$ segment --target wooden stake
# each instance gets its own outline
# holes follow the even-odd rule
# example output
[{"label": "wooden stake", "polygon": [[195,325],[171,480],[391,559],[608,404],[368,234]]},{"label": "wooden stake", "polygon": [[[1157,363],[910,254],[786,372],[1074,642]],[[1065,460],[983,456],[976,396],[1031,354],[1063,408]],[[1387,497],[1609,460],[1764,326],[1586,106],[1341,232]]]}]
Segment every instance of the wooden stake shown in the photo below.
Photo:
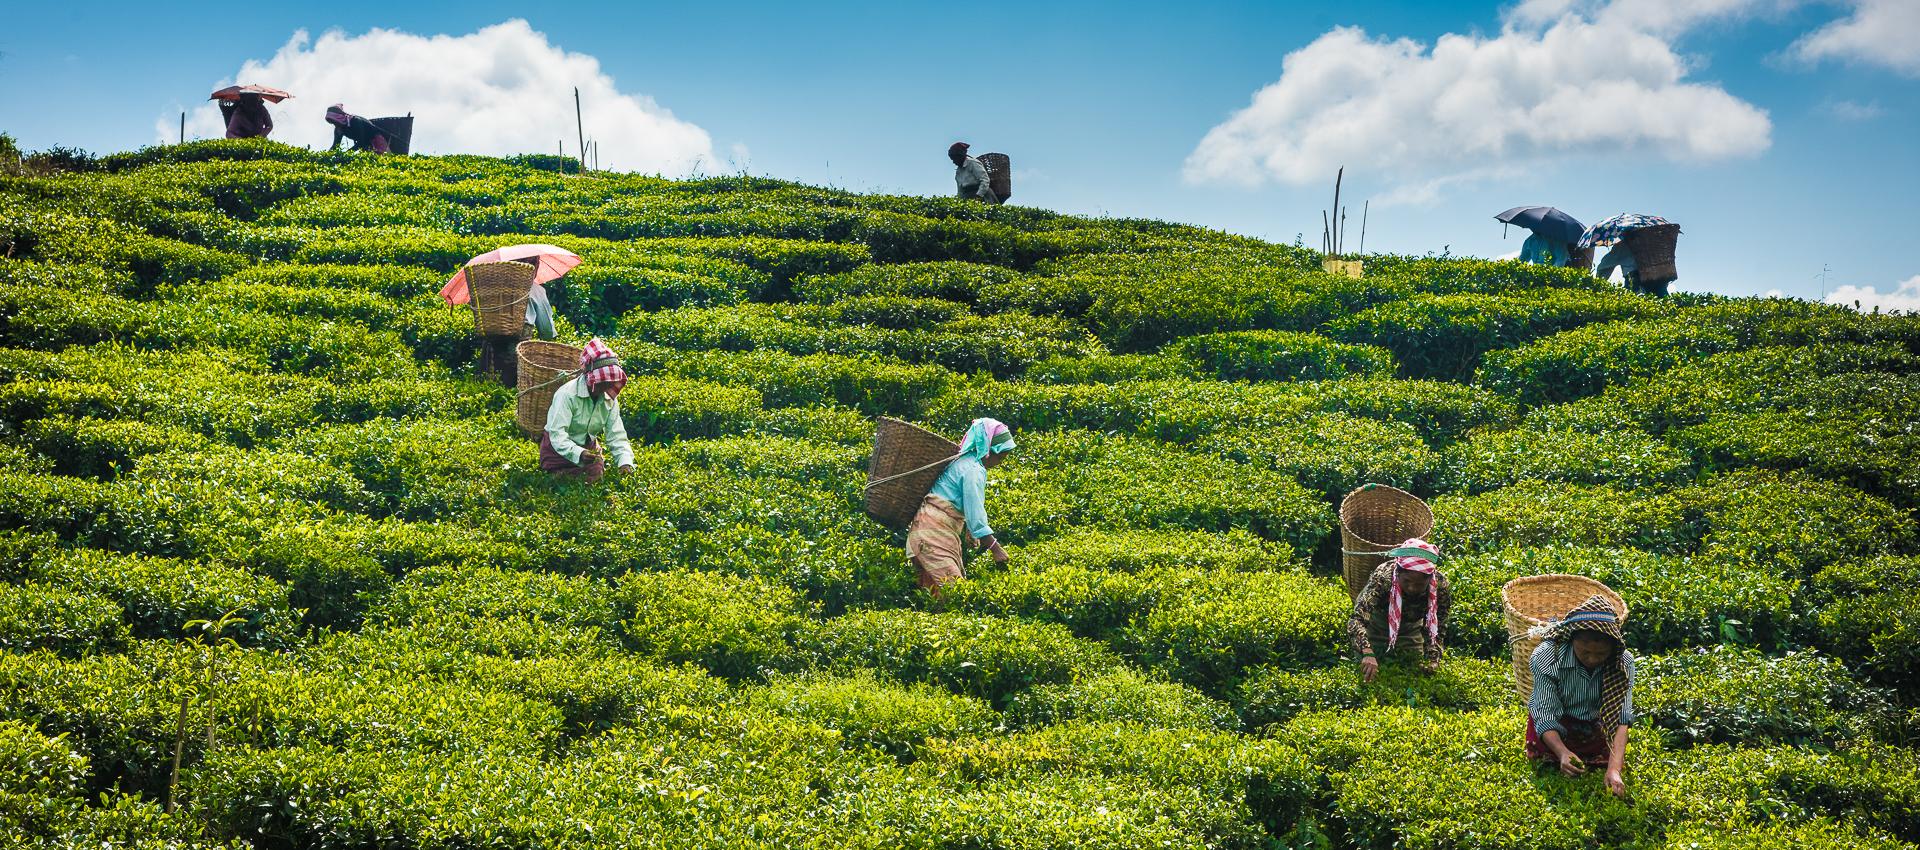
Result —
[{"label": "wooden stake", "polygon": [[1331,237],[1331,228],[1328,219],[1327,212],[1323,209],[1323,254],[1330,257],[1333,255],[1333,245]]},{"label": "wooden stake", "polygon": [[579,150],[581,154],[581,167],[584,172],[586,167],[584,129],[579,90],[575,86],[574,91],[576,106],[576,116],[579,145]]},{"label": "wooden stake", "polygon": [[[1336,186],[1332,209],[1334,215],[1338,217],[1340,210],[1340,204],[1341,184],[1343,179],[1344,167],[1338,169],[1336,177]],[[1340,251],[1341,246],[1338,240],[1338,234],[1337,229],[1334,233],[1334,240],[1332,244],[1333,254],[1338,255]]]},{"label": "wooden stake", "polygon": [[182,145],[184,142],[184,127],[186,114],[183,110],[180,117],[180,121],[179,140]]},{"label": "wooden stake", "polygon": [[1364,243],[1367,226],[1368,212],[1370,205],[1370,199],[1363,201],[1363,220],[1361,238],[1359,253],[1364,254]]}]

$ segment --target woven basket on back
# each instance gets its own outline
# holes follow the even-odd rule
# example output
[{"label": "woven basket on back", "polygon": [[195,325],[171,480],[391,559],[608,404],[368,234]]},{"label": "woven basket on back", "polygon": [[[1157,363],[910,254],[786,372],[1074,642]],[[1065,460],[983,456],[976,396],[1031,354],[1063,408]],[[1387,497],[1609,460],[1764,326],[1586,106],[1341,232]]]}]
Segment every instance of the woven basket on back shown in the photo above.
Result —
[{"label": "woven basket on back", "polygon": [[985,153],[976,158],[987,168],[989,176],[989,188],[1003,204],[1011,196],[1011,173],[1010,158],[1004,153]]},{"label": "woven basket on back", "polygon": [[1532,653],[1542,640],[1528,635],[1529,630],[1564,617],[1569,611],[1596,594],[1604,597],[1612,604],[1624,628],[1628,614],[1627,606],[1619,595],[1602,583],[1586,577],[1566,574],[1547,574],[1513,579],[1503,587],[1502,594],[1515,684],[1523,705],[1530,696],[1533,684],[1529,661]]},{"label": "woven basket on back", "polygon": [[508,261],[470,265],[465,270],[470,292],[470,303],[476,318],[477,332],[483,336],[519,337],[524,334],[526,309],[535,274],[535,267],[524,263]]},{"label": "woven basket on back", "polygon": [[1622,236],[1622,240],[1633,254],[1637,268],[1636,277],[1644,285],[1668,282],[1677,279],[1675,253],[1680,226],[1676,224],[1666,224],[1630,231]]},{"label": "woven basket on back", "polygon": [[1581,270],[1590,273],[1593,267],[1595,259],[1595,249],[1591,246],[1584,248],[1578,248],[1571,253],[1566,263],[1567,267]]},{"label": "woven basket on back", "polygon": [[1431,532],[1433,521],[1432,513],[1424,501],[1408,492],[1386,485],[1366,484],[1352,491],[1341,501],[1340,512],[1344,577],[1351,597],[1357,597],[1370,574],[1382,561],[1385,552],[1399,546],[1409,538],[1424,538]]},{"label": "woven basket on back", "polygon": [[524,340],[517,344],[518,369],[517,382],[516,424],[530,437],[537,438],[544,429],[552,398],[557,389],[578,373],[582,348],[541,340]]},{"label": "woven basket on back", "polygon": [[[900,528],[911,524],[923,500],[944,470],[946,461],[958,455],[958,445],[951,440],[901,420],[884,417],[877,420],[874,452],[869,466],[868,487],[865,492],[867,513],[881,521]],[[873,483],[893,476],[901,476],[878,484]]]}]

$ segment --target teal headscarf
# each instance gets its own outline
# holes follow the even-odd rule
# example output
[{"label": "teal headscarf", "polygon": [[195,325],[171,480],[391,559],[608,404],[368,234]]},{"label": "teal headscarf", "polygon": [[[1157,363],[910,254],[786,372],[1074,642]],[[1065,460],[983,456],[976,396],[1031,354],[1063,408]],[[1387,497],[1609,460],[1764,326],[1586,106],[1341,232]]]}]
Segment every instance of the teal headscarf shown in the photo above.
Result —
[{"label": "teal headscarf", "polygon": [[1016,445],[1009,427],[997,420],[989,418],[978,418],[972,422],[960,444],[959,455],[981,460],[987,457],[990,452],[996,454],[1012,450]]}]

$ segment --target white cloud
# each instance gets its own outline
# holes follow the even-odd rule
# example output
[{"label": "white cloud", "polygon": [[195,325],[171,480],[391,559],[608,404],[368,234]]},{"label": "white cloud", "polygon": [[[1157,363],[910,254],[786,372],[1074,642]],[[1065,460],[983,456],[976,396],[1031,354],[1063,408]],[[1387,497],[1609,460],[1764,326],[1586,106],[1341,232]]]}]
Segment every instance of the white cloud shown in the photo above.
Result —
[{"label": "white cloud", "polygon": [[1877,101],[1864,103],[1848,100],[1841,100],[1826,104],[1826,110],[1836,118],[1848,121],[1865,121],[1875,119],[1885,114],[1885,110]]},{"label": "white cloud", "polygon": [[1849,16],[1827,24],[1796,41],[1789,50],[1792,55],[1809,62],[1833,59],[1879,66],[1909,76],[1920,77],[1920,3],[1915,0],[1852,0],[1853,10]]},{"label": "white cloud", "polygon": [[1856,306],[1863,311],[1871,311],[1877,307],[1883,311],[1920,312],[1920,275],[1915,275],[1884,293],[1877,291],[1876,287],[1850,285],[1838,287],[1827,295],[1826,303],[1852,307]]},{"label": "white cloud", "polygon": [[[621,92],[594,56],[564,51],[522,20],[511,20],[464,35],[420,35],[378,28],[356,37],[330,30],[316,41],[300,30],[269,60],[247,60],[234,79],[223,80],[208,90],[236,82],[255,82],[291,91],[296,97],[271,108],[275,119],[274,140],[325,149],[332,141],[332,126],[322,118],[328,104],[343,103],[350,112],[370,117],[413,113],[416,117],[413,151],[421,153],[467,153],[493,155],[555,152],[557,140],[564,140],[569,155],[578,152],[573,89],[580,88],[587,137],[597,141],[602,168],[683,175],[699,169],[711,172],[725,169],[706,130],[678,118],[648,96]],[[216,107],[210,103],[195,108],[188,115],[188,136],[219,138],[224,132]],[[157,141],[173,141],[178,131],[176,112],[156,120]]]},{"label": "white cloud", "polygon": [[1543,26],[1570,16],[1582,18],[1604,26],[1616,26],[1671,37],[1711,21],[1746,18],[1753,15],[1781,12],[1800,4],[1804,0],[1523,0],[1507,12],[1506,18],[1510,23],[1522,26]]},{"label": "white cloud", "polygon": [[[1185,176],[1192,182],[1320,184],[1340,166],[1410,184],[1457,182],[1496,164],[1513,167],[1549,159],[1627,153],[1698,162],[1755,155],[1769,148],[1771,124],[1765,112],[1716,86],[1687,81],[1689,66],[1662,35],[1615,21],[1621,4],[1641,5],[1637,0],[1619,0],[1589,10],[1576,0],[1538,0],[1515,10],[1509,27],[1496,36],[1447,34],[1429,46],[1407,39],[1374,38],[1358,28],[1337,28],[1283,58],[1281,78],[1255,94],[1252,103],[1209,131],[1186,161]],[[1684,7],[1754,7],[1757,2],[1695,0]],[[1660,18],[1661,28],[1705,19],[1703,12]],[[1416,200],[1431,193],[1417,185],[1395,190]],[[1558,15],[1549,25],[1533,23],[1548,14]]]}]

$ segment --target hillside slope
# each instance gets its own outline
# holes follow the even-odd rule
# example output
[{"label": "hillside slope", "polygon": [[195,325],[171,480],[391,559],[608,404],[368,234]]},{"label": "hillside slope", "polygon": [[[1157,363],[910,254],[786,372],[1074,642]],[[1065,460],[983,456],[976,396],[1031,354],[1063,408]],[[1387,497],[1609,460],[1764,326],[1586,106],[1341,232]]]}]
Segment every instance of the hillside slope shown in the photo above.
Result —
[{"label": "hillside slope", "polygon": [[[1569,271],[1456,258],[1372,257],[1363,280],[1324,275],[1313,252],[1163,222],[1089,219],[940,199],[864,196],[762,179],[562,175],[554,158],[367,158],[224,140],[108,156],[57,176],[0,178],[0,831],[26,846],[1082,848],[1193,847],[1913,847],[1920,844],[1920,756],[1911,748],[1920,657],[1920,321],[1779,300],[1645,299]],[[551,483],[512,424],[514,394],[476,377],[472,319],[433,294],[469,255],[525,240],[559,244],[587,259],[553,291],[564,339],[607,338],[634,377],[621,397],[638,470],[595,487]],[[1607,798],[1597,780],[1537,775],[1522,756],[1498,590],[1508,578],[1542,571],[1590,574],[1622,592],[1641,673],[1629,805]],[[1014,554],[935,602],[914,590],[898,534],[863,515],[860,491],[876,415],[901,416],[956,435],[976,415],[1008,421],[1023,447],[995,476],[988,507]],[[1348,602],[1338,572],[1337,499],[1368,480],[1427,496],[1456,596],[1448,659],[1432,678],[1395,668],[1364,687],[1342,656]]]}]

